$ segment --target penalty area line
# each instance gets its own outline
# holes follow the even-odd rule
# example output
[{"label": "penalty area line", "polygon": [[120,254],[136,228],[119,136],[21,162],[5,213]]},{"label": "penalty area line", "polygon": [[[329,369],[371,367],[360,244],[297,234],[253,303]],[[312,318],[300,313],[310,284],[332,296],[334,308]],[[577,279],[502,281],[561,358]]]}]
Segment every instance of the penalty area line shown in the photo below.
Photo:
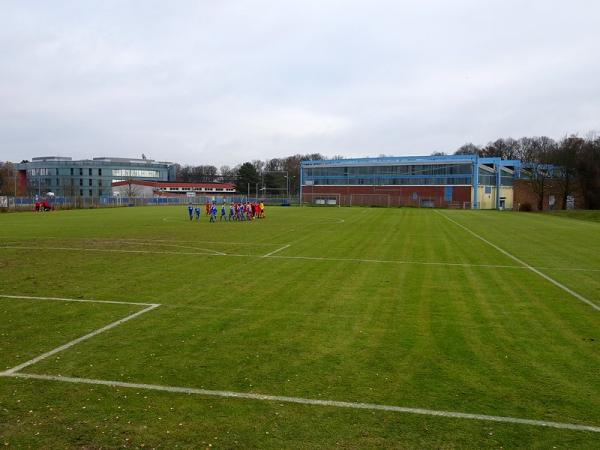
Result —
[{"label": "penalty area line", "polygon": [[[14,375],[19,371],[78,344],[78,343],[82,342],[120,325],[162,305],[159,304],[150,304],[150,306],[100,328],[49,351],[7,370],[0,372],[0,376],[9,376]],[[53,299],[51,300],[68,301],[73,301],[75,300],[59,299]],[[50,300],[50,298],[45,298],[46,300]]]},{"label": "penalty area line", "polygon": [[149,384],[83,378],[23,373],[5,373],[0,376],[28,379],[65,382],[69,383],[151,390],[192,395],[245,399],[250,400],[292,403],[306,405],[364,410],[393,412],[418,415],[494,422],[524,425],[600,433],[600,427],[596,426],[512,417],[426,409],[379,404],[316,399],[240,392],[213,390]]},{"label": "penalty area line", "polygon": [[433,210],[438,214],[466,231],[472,235],[523,266],[556,286],[582,302],[590,306],[595,310],[600,311],[600,306],[589,300],[556,280],[537,269],[528,264],[522,260],[476,233],[467,227],[452,219],[446,215],[436,210]]}]

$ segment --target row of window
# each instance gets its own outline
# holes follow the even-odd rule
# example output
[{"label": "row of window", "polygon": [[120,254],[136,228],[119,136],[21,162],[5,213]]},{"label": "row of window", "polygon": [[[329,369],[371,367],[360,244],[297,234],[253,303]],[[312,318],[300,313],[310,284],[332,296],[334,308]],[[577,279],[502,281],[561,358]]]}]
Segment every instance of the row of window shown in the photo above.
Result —
[{"label": "row of window", "polygon": [[[48,187],[52,186],[52,178],[47,178],[43,179],[39,178],[31,181],[30,185],[34,187],[39,186],[43,186]],[[54,186],[59,187],[61,186],[60,179],[56,177]],[[94,186],[93,179],[89,178],[87,182],[87,186]],[[102,187],[103,183],[102,179],[97,179],[97,186]],[[79,186],[84,186],[85,184],[83,178],[79,178]],[[71,186],[75,185],[75,179],[70,179],[70,184]],[[63,186],[68,183],[62,183]]]},{"label": "row of window", "polygon": [[[129,178],[127,177],[148,178],[159,178],[161,173],[157,170],[126,169],[112,169],[112,175],[115,176]],[[87,173],[87,176],[103,176],[103,168],[94,169],[92,168],[76,168],[70,167],[70,176],[77,176],[75,175],[83,176]],[[33,168],[28,170],[28,174],[31,176],[48,176],[52,174],[52,169],[46,168]],[[60,175],[59,168],[55,168],[54,171],[56,176]]]},{"label": "row of window", "polygon": [[[93,176],[93,169],[88,167],[87,172],[88,176]],[[83,168],[78,168],[79,176],[83,176],[84,172]],[[97,170],[97,174],[98,176],[102,176],[102,169],[100,168],[98,169]],[[75,173],[75,168],[70,168],[70,173],[72,177]],[[57,176],[59,174],[59,170],[57,167],[56,172]]]},{"label": "row of window", "polygon": [[308,177],[343,176],[371,176],[375,175],[386,176],[429,176],[452,175],[471,175],[473,167],[469,164],[432,164],[428,165],[416,164],[414,165],[369,166],[324,167],[314,167],[304,169],[304,175]]},{"label": "row of window", "polygon": [[[496,186],[496,175],[491,173],[487,172],[480,171],[478,179],[478,184],[486,186]],[[500,179],[501,186],[513,186],[514,177],[510,174],[502,172]]]},{"label": "row of window", "polygon": [[116,177],[128,177],[149,178],[159,178],[160,174],[158,170],[127,169],[112,169],[112,175]]},{"label": "row of window", "polygon": [[167,188],[163,188],[160,190],[171,192],[191,191],[198,192],[208,192],[206,191],[215,192],[224,192],[222,191],[229,192],[235,192],[235,188],[202,188],[182,187],[165,187]]},{"label": "row of window", "polygon": [[[439,177],[417,178],[394,178],[368,177],[370,178],[350,177],[346,178],[340,177],[323,177],[321,178],[313,177],[305,179],[305,185],[400,185],[472,185],[472,178],[470,177]],[[488,186],[496,186],[496,178],[492,175],[479,176],[479,185]],[[514,180],[512,176],[501,176],[501,186],[512,186]]]},{"label": "row of window", "polygon": [[450,177],[421,177],[399,178],[375,177],[313,177],[305,180],[305,184],[311,185],[471,185],[471,176],[465,177],[458,176]]},{"label": "row of window", "polygon": [[[48,168],[35,168],[27,170],[30,176],[46,176],[51,175],[52,170]],[[83,176],[85,172],[89,176],[93,176],[93,169],[89,168],[84,171],[84,168],[80,168],[77,170],[74,168],[70,168],[70,175],[74,176],[77,172],[79,176]],[[54,172],[56,176],[60,176],[59,168],[55,168]],[[101,168],[97,169],[97,176],[102,176],[102,169]]]},{"label": "row of window", "polygon": [[[88,195],[89,197],[93,197],[93,190],[91,189],[88,190]],[[101,188],[98,192],[98,196],[103,196],[104,194],[103,190]],[[79,190],[79,194],[82,198],[84,195],[84,190],[82,189]]]}]

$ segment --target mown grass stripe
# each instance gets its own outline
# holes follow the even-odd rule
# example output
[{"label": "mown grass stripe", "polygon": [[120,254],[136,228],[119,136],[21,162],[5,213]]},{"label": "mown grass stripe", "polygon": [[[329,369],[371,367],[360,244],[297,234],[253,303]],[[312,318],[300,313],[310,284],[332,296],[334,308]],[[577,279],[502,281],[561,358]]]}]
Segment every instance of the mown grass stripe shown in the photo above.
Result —
[{"label": "mown grass stripe", "polygon": [[1,376],[50,381],[56,381],[81,384],[100,385],[115,387],[142,389],[196,395],[230,398],[291,403],[328,407],[373,410],[442,417],[516,424],[600,433],[600,427],[588,425],[529,419],[506,416],[499,416],[417,408],[378,404],[315,399],[242,392],[224,391],[138,383],[134,383],[106,380],[33,374],[29,373],[5,373]]},{"label": "mown grass stripe", "polygon": [[467,227],[452,219],[435,209],[435,212],[439,214],[451,222],[455,224],[474,236],[520,264],[553,284],[571,295],[582,302],[589,305],[595,310],[600,311],[600,306],[589,300],[571,289],[535,268],[531,266],[522,260],[508,252],[471,230]]}]

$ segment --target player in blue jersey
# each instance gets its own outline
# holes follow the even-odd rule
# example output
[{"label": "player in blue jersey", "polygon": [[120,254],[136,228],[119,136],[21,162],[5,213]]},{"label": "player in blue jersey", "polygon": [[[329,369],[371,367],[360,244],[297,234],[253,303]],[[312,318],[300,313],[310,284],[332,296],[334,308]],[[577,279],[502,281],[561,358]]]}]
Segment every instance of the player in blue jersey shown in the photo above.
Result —
[{"label": "player in blue jersey", "polygon": [[221,205],[220,214],[220,221],[224,221],[223,220],[227,221],[226,212],[226,207],[224,203]]},{"label": "player in blue jersey", "polygon": [[233,221],[234,215],[234,208],[233,204],[230,204],[229,207],[229,216],[228,220],[231,221]]},{"label": "player in blue jersey", "polygon": [[189,204],[188,207],[188,211],[190,222],[193,218],[193,208],[192,204]]},{"label": "player in blue jersey", "polygon": [[195,207],[195,213],[196,221],[198,221],[200,217],[200,209],[197,205],[197,207]]},{"label": "player in blue jersey", "polygon": [[210,222],[216,222],[216,217],[217,209],[215,204],[212,204],[210,208]]}]

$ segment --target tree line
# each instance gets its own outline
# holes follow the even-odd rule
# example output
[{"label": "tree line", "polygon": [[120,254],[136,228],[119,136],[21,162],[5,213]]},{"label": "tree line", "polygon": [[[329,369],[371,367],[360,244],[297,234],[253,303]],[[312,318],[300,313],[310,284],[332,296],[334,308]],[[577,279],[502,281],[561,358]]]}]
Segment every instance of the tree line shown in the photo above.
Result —
[{"label": "tree line", "polygon": [[[572,135],[556,141],[548,137],[501,138],[481,146],[470,143],[464,144],[456,150],[454,154],[476,154],[482,157],[500,157],[504,159],[517,159],[530,166],[529,177],[532,188],[538,195],[541,204],[548,181],[551,179],[560,186],[562,203],[564,208],[568,197],[576,189],[580,190],[584,199],[586,209],[600,209],[600,135],[591,134],[584,138]],[[176,165],[176,180],[182,182],[193,182],[200,183],[215,182],[234,183],[239,192],[248,193],[252,196],[275,196],[298,195],[300,188],[299,172],[301,161],[326,159],[320,152],[311,154],[297,154],[287,157],[248,161],[232,167],[225,165],[218,168],[212,165]],[[15,195],[16,172],[13,162],[0,162],[0,195]],[[553,172],[546,169],[549,165],[557,166]],[[449,153],[435,151],[434,155],[445,155]],[[330,159],[343,159],[343,156],[337,155]]]},{"label": "tree line", "polygon": [[284,197],[288,195],[298,195],[300,188],[299,172],[301,162],[307,160],[321,160],[325,157],[317,152],[312,154],[297,154],[282,158],[275,158],[264,160],[255,160],[244,162],[233,167],[225,165],[218,168],[212,165],[193,166],[189,165],[177,165],[176,176],[177,181],[202,183],[211,182],[234,183],[238,192],[248,193],[252,196],[277,196]]},{"label": "tree line", "polygon": [[483,146],[478,146],[471,143],[467,143],[456,150],[453,154],[476,154],[482,157],[500,157],[504,159],[518,159],[526,166],[525,175],[538,198],[538,209],[542,209],[545,192],[551,184],[560,191],[561,208],[566,209],[567,198],[577,190],[581,192],[584,202],[584,209],[600,209],[600,135],[592,133],[584,138],[574,135],[563,138],[557,141],[545,136],[539,137],[524,137],[520,139],[498,139]]}]

